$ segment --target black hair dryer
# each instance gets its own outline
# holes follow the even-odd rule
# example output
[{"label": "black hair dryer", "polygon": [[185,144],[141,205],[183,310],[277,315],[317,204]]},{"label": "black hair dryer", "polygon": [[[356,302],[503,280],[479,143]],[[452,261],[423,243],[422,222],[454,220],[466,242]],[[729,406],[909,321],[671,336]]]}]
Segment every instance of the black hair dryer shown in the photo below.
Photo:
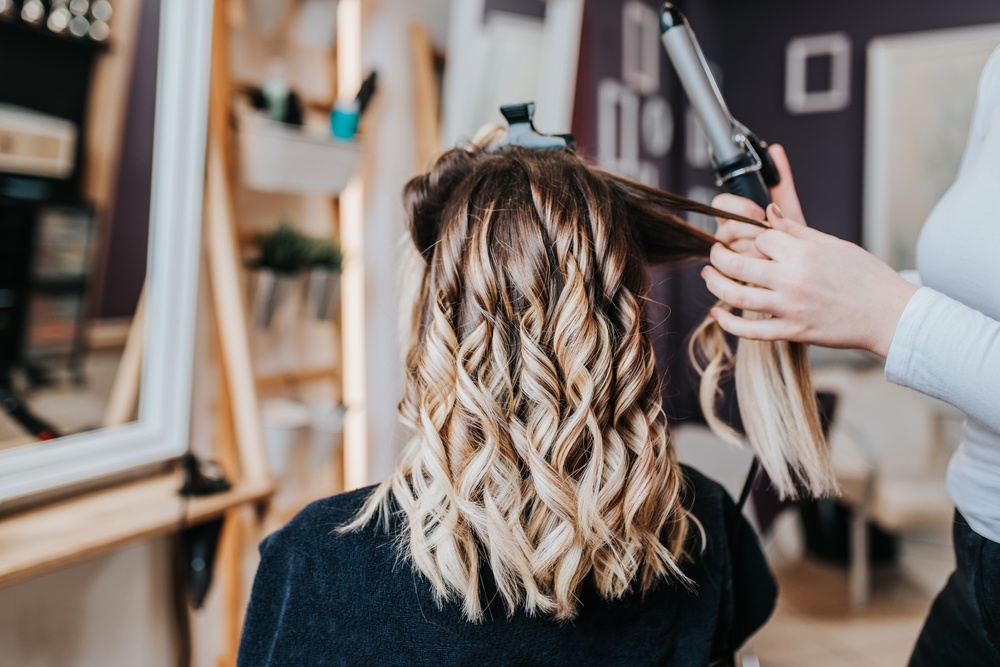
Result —
[{"label": "black hair dryer", "polygon": [[709,142],[713,164],[718,179],[717,184],[729,192],[752,200],[764,208],[770,203],[768,187],[776,185],[781,180],[766,148],[767,144],[734,119],[729,111],[709,68],[695,36],[683,14],[670,3],[664,3],[660,13],[661,40]]}]

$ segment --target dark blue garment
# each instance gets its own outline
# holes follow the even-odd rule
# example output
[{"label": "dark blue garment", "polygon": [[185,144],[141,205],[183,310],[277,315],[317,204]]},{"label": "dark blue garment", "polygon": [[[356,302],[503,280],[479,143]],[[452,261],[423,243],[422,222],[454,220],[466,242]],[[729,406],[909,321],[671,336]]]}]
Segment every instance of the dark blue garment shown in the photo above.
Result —
[{"label": "dark blue garment", "polygon": [[956,559],[956,568],[944,588],[935,600],[919,636],[908,667],[1000,667],[1000,545],[975,532],[956,509],[953,527],[953,543]]},{"label": "dark blue garment", "polygon": [[436,606],[428,582],[401,558],[391,536],[373,524],[360,531],[341,535],[333,531],[352,517],[372,491],[371,487],[315,502],[261,544],[262,561],[255,580],[237,660],[240,667],[348,665],[476,665],[671,665],[697,667],[730,655],[772,613],[777,589],[754,533],[724,490],[715,482],[687,468],[686,504],[704,528],[708,542],[701,551],[699,530],[692,528],[691,560],[683,569],[696,584],[693,591],[676,584],[662,583],[644,596],[637,592],[615,601],[603,600],[590,584],[581,588],[579,615],[572,623],[518,613],[509,618],[487,575],[482,586],[490,602],[483,622],[467,622],[456,605]]}]

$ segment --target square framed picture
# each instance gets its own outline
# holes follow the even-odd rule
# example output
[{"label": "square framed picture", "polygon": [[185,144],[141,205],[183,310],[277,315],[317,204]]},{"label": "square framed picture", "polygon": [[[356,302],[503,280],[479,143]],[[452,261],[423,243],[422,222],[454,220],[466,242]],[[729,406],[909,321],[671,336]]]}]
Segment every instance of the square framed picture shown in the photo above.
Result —
[{"label": "square framed picture", "polygon": [[1000,43],[1000,24],[887,36],[873,39],[868,47],[866,110],[863,234],[865,248],[898,270],[915,269],[915,249],[920,230],[929,213],[954,180],[963,153],[975,103],[979,78],[986,61]]}]

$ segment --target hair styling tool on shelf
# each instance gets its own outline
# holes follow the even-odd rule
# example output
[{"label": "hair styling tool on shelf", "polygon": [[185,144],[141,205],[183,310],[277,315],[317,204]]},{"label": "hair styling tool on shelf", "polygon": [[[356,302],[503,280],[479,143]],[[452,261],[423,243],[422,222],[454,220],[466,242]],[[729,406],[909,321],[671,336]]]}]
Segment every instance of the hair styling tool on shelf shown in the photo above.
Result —
[{"label": "hair styling tool on shelf", "polygon": [[341,100],[336,103],[331,113],[331,129],[334,136],[340,139],[352,140],[356,135],[360,118],[365,111],[377,88],[377,73],[373,70],[364,80],[354,100]]},{"label": "hair styling tool on shelf", "polygon": [[184,484],[178,493],[184,498],[181,525],[177,535],[175,558],[175,606],[183,629],[188,627],[189,619],[181,588],[185,588],[189,600],[196,610],[201,608],[211,585],[218,544],[225,517],[193,525],[187,525],[187,498],[217,494],[230,490],[231,484],[221,467],[216,462],[200,460],[189,451],[180,460]]},{"label": "hair styling tool on shelf", "polygon": [[377,88],[377,71],[372,71],[363,81],[361,86],[356,96],[355,101],[358,107],[358,116],[363,115]]},{"label": "hair styling tool on shelf", "polygon": [[781,180],[766,149],[767,144],[733,118],[714,79],[695,36],[683,14],[670,2],[663,4],[660,14],[661,40],[709,143],[718,185],[731,193],[751,199],[764,209],[770,202],[768,187],[776,185]]}]

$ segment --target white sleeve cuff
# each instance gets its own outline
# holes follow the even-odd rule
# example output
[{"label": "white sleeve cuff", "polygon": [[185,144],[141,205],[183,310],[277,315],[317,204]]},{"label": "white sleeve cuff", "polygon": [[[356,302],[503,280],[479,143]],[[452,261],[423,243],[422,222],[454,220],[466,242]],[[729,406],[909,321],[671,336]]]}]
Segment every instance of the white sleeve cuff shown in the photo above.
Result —
[{"label": "white sleeve cuff", "polygon": [[925,326],[936,296],[944,296],[927,287],[921,287],[911,296],[900,317],[887,354],[884,372],[887,380],[896,384],[912,386],[911,382],[914,375],[913,362],[916,351],[915,347],[921,331]]}]

